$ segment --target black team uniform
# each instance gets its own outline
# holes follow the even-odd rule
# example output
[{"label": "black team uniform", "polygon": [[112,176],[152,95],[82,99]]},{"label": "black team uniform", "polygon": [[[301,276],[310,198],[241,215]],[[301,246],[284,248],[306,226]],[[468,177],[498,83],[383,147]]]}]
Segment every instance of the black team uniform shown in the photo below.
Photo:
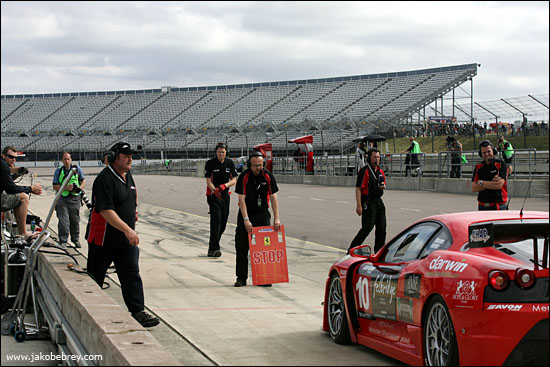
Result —
[{"label": "black team uniform", "polygon": [[[253,227],[264,226],[270,226],[269,197],[279,191],[275,178],[269,171],[263,169],[258,176],[255,176],[249,168],[238,177],[235,192],[245,196],[246,209],[251,223]],[[248,256],[249,248],[248,233],[246,229],[241,211],[239,210],[238,214],[236,231],[235,236],[236,260],[236,270],[237,282],[246,285],[246,281],[248,277]]]},{"label": "black team uniform", "polygon": [[103,285],[107,270],[113,261],[120,283],[124,301],[130,313],[145,327],[158,325],[159,320],[144,312],[144,296],[143,285],[139,270],[139,246],[134,246],[130,244],[124,233],[109,224],[100,214],[100,210],[114,210],[119,217],[131,228],[135,230],[136,213],[137,209],[135,183],[130,172],[126,172],[126,181],[110,166],[106,166],[100,173],[94,181],[92,199],[93,210],[90,220],[90,229],[88,237],[89,248],[88,253],[87,271],[92,275],[99,286]]},{"label": "black team uniform", "polygon": [[356,183],[356,187],[361,188],[361,204],[363,209],[361,217],[362,226],[350,245],[348,252],[354,247],[359,246],[363,243],[370,233],[376,224],[375,237],[375,244],[373,253],[377,252],[385,244],[386,232],[386,212],[384,204],[381,198],[383,194],[383,190],[379,188],[379,180],[383,180],[384,184],[386,183],[385,175],[382,169],[379,167],[374,171],[369,163],[358,172]]},{"label": "black team uniform", "polygon": [[[215,257],[221,256],[220,245],[220,240],[226,228],[230,207],[230,196],[228,188],[224,188],[219,199],[208,186],[206,193],[209,207],[210,221],[210,236],[208,252],[208,256]],[[205,168],[205,177],[211,179],[213,185],[217,188],[221,185],[226,183],[238,175],[235,168],[234,162],[230,159],[226,157],[222,164],[216,156],[214,158],[207,161]]]},{"label": "black team uniform", "polygon": [[478,210],[508,210],[507,202],[508,198],[507,187],[507,165],[500,159],[493,159],[490,164],[486,164],[484,161],[476,165],[473,173],[472,182],[479,182],[479,180],[490,182],[497,175],[506,181],[500,190],[485,189],[485,190],[478,192],[477,202],[478,200]]}]

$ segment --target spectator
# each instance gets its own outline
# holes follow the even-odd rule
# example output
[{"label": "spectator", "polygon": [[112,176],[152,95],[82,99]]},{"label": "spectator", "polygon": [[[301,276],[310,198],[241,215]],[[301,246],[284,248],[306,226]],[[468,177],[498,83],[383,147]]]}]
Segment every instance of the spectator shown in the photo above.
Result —
[{"label": "spectator", "polygon": [[27,243],[38,235],[26,231],[26,221],[30,198],[31,193],[38,195],[42,194],[42,186],[39,184],[33,184],[30,186],[18,186],[13,182],[12,174],[20,170],[14,166],[17,158],[17,151],[15,147],[11,146],[6,146],[2,151],[0,179],[1,201],[1,212],[13,209],[16,218],[18,230],[18,234],[24,237]]},{"label": "spectator", "polygon": [[451,159],[451,165],[450,178],[461,178],[461,164],[462,148],[462,144],[455,138],[451,136],[447,136],[447,146],[450,153]]},{"label": "spectator", "polygon": [[405,161],[405,167],[406,165],[405,173],[405,177],[409,176],[408,175],[409,171],[415,170],[415,176],[419,176],[421,171],[420,164],[418,156],[421,152],[419,144],[415,141],[414,137],[408,137],[411,144],[406,151],[408,152]]}]

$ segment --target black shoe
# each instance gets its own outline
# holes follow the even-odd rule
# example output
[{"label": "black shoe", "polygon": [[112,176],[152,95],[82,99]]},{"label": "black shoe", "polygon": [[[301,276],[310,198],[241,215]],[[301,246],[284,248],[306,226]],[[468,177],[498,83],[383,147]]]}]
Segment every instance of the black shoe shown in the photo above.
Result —
[{"label": "black shoe", "polygon": [[160,321],[159,320],[158,318],[151,315],[144,311],[140,311],[132,315],[143,327],[152,327],[158,325]]},{"label": "black shoe", "polygon": [[208,252],[207,256],[210,257],[220,257],[222,254],[220,250],[217,250],[213,251],[208,251]]},{"label": "black shoe", "polygon": [[272,287],[272,284],[262,284],[260,285],[257,286],[266,287]]},{"label": "black shoe", "polygon": [[79,242],[73,242],[74,246],[74,248],[81,248],[82,247]]},{"label": "black shoe", "polygon": [[242,280],[238,279],[237,280],[234,285],[234,287],[241,287],[246,286],[246,280]]}]

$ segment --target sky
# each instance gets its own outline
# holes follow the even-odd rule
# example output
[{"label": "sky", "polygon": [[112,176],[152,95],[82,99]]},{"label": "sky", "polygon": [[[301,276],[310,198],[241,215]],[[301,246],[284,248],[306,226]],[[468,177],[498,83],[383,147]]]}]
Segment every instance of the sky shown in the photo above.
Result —
[{"label": "sky", "polygon": [[[321,78],[405,71],[474,63],[481,64],[474,80],[474,101],[485,101],[549,93],[549,2],[340,2],[191,2],[101,2],[1,1],[1,95],[18,94],[147,89],[165,86],[188,87]],[[465,95],[470,92],[470,83],[462,84]]]}]

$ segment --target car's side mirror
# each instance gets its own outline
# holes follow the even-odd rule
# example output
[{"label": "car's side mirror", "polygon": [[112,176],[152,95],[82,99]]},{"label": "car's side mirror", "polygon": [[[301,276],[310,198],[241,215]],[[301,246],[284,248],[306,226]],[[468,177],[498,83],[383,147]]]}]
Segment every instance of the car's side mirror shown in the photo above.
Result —
[{"label": "car's side mirror", "polygon": [[358,246],[351,249],[350,254],[351,256],[362,257],[363,257],[367,258],[371,256],[371,249],[369,245],[360,245],[362,246]]}]

